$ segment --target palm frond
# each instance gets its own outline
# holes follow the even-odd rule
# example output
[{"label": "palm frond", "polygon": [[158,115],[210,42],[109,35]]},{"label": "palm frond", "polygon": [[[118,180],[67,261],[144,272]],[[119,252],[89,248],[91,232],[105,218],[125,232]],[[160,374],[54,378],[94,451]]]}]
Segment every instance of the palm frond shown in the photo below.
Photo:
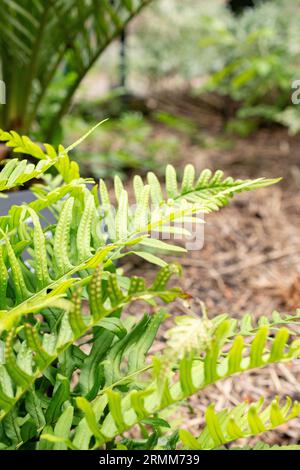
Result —
[{"label": "palm frond", "polygon": [[[116,1],[112,4],[109,0],[53,0],[46,2],[39,0],[4,0],[5,6],[1,8],[0,17],[1,24],[6,24],[5,28],[1,28],[0,39],[2,73],[7,89],[7,105],[1,109],[0,127],[21,129],[27,133],[34,121],[42,130],[42,134],[48,138],[52,136],[53,132],[61,118],[68,109],[71,99],[81,81],[104,50],[122,31],[127,24],[151,0]],[[49,117],[50,102],[56,96],[57,110]],[[60,79],[64,80],[64,88],[58,97],[55,87]],[[14,76],[23,77],[23,86],[18,88]],[[67,69],[73,72],[71,79],[64,79]]]}]

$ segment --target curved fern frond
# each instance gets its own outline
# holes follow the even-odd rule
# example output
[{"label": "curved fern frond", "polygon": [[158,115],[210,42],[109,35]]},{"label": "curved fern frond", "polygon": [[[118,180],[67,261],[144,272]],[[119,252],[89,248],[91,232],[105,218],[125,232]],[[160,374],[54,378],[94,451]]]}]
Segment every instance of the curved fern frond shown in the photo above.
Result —
[{"label": "curved fern frond", "polygon": [[42,146],[32,141],[29,137],[20,135],[15,131],[6,132],[0,129],[0,142],[5,142],[6,146],[12,148],[13,152],[28,155],[41,161],[36,166],[24,160],[20,161],[16,159],[9,161],[0,173],[0,192],[8,190],[14,187],[20,186],[29,181],[41,177],[50,167],[55,166],[65,182],[68,183],[74,182],[80,178],[79,165],[75,162],[70,160],[68,153],[79,145],[96,129],[105,122],[105,120],[98,123],[79,139],[74,143],[65,149],[61,144],[57,150],[50,144],[46,143]]},{"label": "curved fern frond", "polygon": [[6,191],[15,187],[20,186],[29,181],[40,178],[45,172],[56,163],[52,160],[48,159],[42,160],[36,165],[27,162],[27,160],[22,160],[22,162],[16,159],[12,159],[7,164],[0,172],[0,191]]},{"label": "curved fern frond", "polygon": [[[211,178],[205,186],[200,176],[201,186],[190,187],[187,183],[191,184],[191,177],[187,181],[186,171],[183,180],[185,193],[180,194],[172,201],[163,199],[163,191],[153,174],[148,175],[148,183],[136,196],[135,212],[128,203],[127,191],[122,187],[120,182],[116,179],[115,190],[117,204],[115,215],[105,183],[101,180],[99,189],[102,206],[99,202],[97,193],[89,191],[84,184],[78,184],[74,189],[69,183],[38,201],[35,201],[28,206],[16,207],[11,210],[9,217],[4,220],[0,238],[3,253],[2,260],[6,270],[5,278],[2,284],[7,286],[6,293],[2,292],[1,304],[10,306],[0,319],[0,331],[9,327],[28,310],[28,302],[31,307],[40,302],[48,290],[56,291],[64,288],[77,273],[84,276],[84,271],[91,269],[101,262],[106,266],[125,254],[121,252],[125,247],[136,246],[132,253],[161,266],[166,265],[161,259],[146,250],[152,245],[157,249],[180,249],[156,239],[148,240],[158,232],[172,232],[174,221],[184,223],[186,217],[198,222],[197,212],[203,211],[209,212],[223,206],[234,193],[270,184],[276,181],[263,179],[242,182],[230,183],[229,188],[220,187],[220,179]],[[60,212],[55,230],[51,228],[47,231],[42,229],[37,214],[33,209],[39,210],[52,204]],[[17,257],[12,255],[12,246],[19,246],[20,253]],[[31,259],[25,261],[25,253],[33,254]],[[14,227],[14,236],[8,236]],[[212,195],[208,196],[206,191],[211,191]],[[40,280],[36,281],[37,273]]]},{"label": "curved fern frond", "polygon": [[[192,354],[186,356],[173,364],[167,363],[167,369],[162,356],[162,358],[155,357],[152,369],[153,381],[148,383],[142,390],[135,390],[124,396],[120,391],[114,390],[114,402],[118,399],[118,407],[122,412],[122,422],[118,421],[116,414],[111,410],[99,427],[97,445],[111,440],[126,429],[129,429],[140,420],[150,416],[171,405],[177,403],[209,385],[234,374],[265,366],[280,361],[287,361],[300,356],[300,339],[295,340],[288,344],[289,331],[284,327],[280,328],[274,339],[268,336],[268,327],[262,325],[253,336],[251,343],[247,344],[241,335],[237,336],[228,344],[228,340],[230,333],[230,321],[224,320],[217,327],[209,348],[205,351],[200,351],[199,357]],[[90,404],[89,412],[96,407],[100,396]],[[104,389],[101,395],[106,393]],[[292,419],[291,413],[288,419]],[[79,402],[78,406],[82,409]],[[88,417],[86,421],[88,426]]]},{"label": "curved fern frond", "polygon": [[206,411],[206,427],[197,439],[184,429],[179,432],[180,437],[186,449],[199,450],[209,450],[217,448],[236,439],[259,435],[260,434],[273,429],[280,425],[286,423],[300,415],[300,406],[299,402],[290,400],[292,399],[287,397],[284,404],[280,405],[280,399],[277,397],[266,407],[264,399],[250,404],[243,403],[232,409],[226,409],[218,413],[215,412],[213,404],[209,406]]},{"label": "curved fern frond", "polygon": [[[190,234],[185,228],[186,223],[201,221],[201,217],[196,215],[200,213],[207,213],[214,211],[227,204],[235,194],[275,184],[280,179],[269,179],[261,178],[254,180],[234,180],[230,178],[223,179],[223,172],[216,172],[213,176],[209,170],[204,170],[196,182],[187,174],[191,171],[194,176],[195,170],[192,165],[187,165],[184,172],[180,190],[174,190],[174,181],[170,181],[170,172],[175,178],[176,172],[169,164],[166,170],[166,187],[165,198],[163,187],[153,173],[147,173],[147,184],[143,183],[142,179],[137,176],[134,180],[135,200],[132,205],[136,209],[132,215],[127,207],[128,194],[120,185],[118,178],[115,182],[115,198],[118,202],[115,220],[112,216],[113,205],[110,199],[108,191],[104,181],[100,180],[100,194],[104,212],[104,218],[108,231],[111,240],[115,240],[122,236],[133,236],[137,233],[149,233],[154,232],[173,233],[176,228],[171,225],[176,221],[182,223],[181,233]],[[127,209],[128,216],[124,217]],[[207,177],[209,171],[210,178]]]}]

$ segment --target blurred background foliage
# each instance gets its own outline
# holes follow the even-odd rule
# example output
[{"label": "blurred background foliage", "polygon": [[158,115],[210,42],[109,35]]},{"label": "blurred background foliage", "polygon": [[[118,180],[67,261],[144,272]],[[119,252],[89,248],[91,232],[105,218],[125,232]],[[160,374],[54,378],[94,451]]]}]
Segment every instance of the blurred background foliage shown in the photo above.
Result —
[{"label": "blurred background foliage", "polygon": [[[161,162],[164,156],[169,160],[181,148],[182,137],[201,147],[212,144],[203,132],[202,119],[197,119],[205,109],[218,114],[222,119],[222,128],[227,136],[227,146],[234,136],[245,137],[261,126],[284,125],[294,134],[300,131],[300,110],[291,103],[292,82],[300,76],[300,1],[278,0],[256,1],[253,8],[242,8],[244,2],[233,2],[234,12],[228,2],[220,0],[202,1],[186,0],[183,7],[181,0],[162,0],[152,2],[127,28],[125,48],[125,89],[118,88],[120,81],[120,45],[117,41],[110,46],[79,91],[75,108],[81,116],[92,121],[113,115],[113,121],[100,131],[97,146],[101,151],[101,160],[93,153],[90,161],[82,149],[77,158],[98,174],[118,167],[121,172],[131,166],[135,168],[156,167],[155,152],[156,143],[151,140],[159,128],[165,139],[158,139],[161,148],[157,162]],[[183,94],[194,103],[192,113],[185,112],[178,97]],[[144,139],[144,146],[137,143],[143,129],[149,128]],[[64,128],[66,133],[72,133],[73,117]],[[162,116],[167,110],[167,119],[156,119],[160,112]],[[108,143],[113,140],[115,150],[108,150]],[[166,136],[166,131],[172,134],[173,146]],[[220,145],[220,139],[214,139],[213,145]],[[113,138],[116,131],[119,139]],[[173,98],[173,106],[169,103]]]},{"label": "blurred background foliage", "polygon": [[[228,145],[236,137],[246,137],[257,129],[266,126],[285,126],[292,135],[300,132],[300,107],[291,104],[292,81],[300,78],[300,0],[185,0],[184,5],[181,0],[75,0],[43,2],[35,0],[30,9],[30,2],[23,0],[19,2],[4,0],[8,7],[1,10],[2,24],[7,24],[0,34],[1,78],[6,82],[8,103],[0,108],[0,123],[3,128],[28,132],[39,141],[70,142],[98,120],[109,117],[109,121],[87,142],[77,152],[75,156],[82,166],[84,173],[98,177],[115,172],[123,175],[131,169],[142,171],[152,168],[159,172],[166,162],[174,161],[186,145],[202,147]],[[203,128],[204,113],[214,114],[216,123],[221,121],[222,137],[211,138]]]},{"label": "blurred background foliage", "polygon": [[144,14],[132,36],[129,49],[129,60],[132,70],[144,77],[148,80],[148,86],[159,83],[168,77],[176,78],[178,83],[189,83],[196,93],[213,92],[231,99],[234,103],[232,120],[228,126],[237,130],[248,127],[252,129],[254,123],[258,125],[262,122],[280,122],[287,126],[294,132],[300,130],[300,114],[291,104],[291,83],[299,76],[300,66],[300,2],[285,0],[257,1],[255,8],[247,8],[236,16],[225,3],[215,0],[208,2],[195,2],[187,0],[184,8],[179,0],[163,0],[156,3]]}]

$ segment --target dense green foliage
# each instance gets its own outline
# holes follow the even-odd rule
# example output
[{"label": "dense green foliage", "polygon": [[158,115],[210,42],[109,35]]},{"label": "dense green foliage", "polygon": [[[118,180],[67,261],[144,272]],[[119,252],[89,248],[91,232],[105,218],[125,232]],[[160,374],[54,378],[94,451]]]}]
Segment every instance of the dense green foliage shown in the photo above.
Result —
[{"label": "dense green foliage", "polygon": [[[141,449],[163,448],[214,449],[243,436],[257,435],[288,421],[300,414],[300,405],[288,398],[283,403],[277,398],[265,405],[263,399],[253,404],[242,403],[232,410],[215,411],[212,404],[206,409],[206,428],[197,439],[185,430],[171,429],[162,412],[169,407],[177,406],[194,393],[226,377],[280,361],[289,361],[300,356],[300,340],[292,332],[292,325],[300,320],[300,310],[293,316],[282,316],[275,312],[271,318],[263,317],[255,325],[248,314],[239,322],[226,314],[209,319],[205,312],[178,316],[173,327],[166,332],[166,344],[162,353],[151,354],[150,349],[167,314],[165,305],[178,298],[188,298],[187,294],[175,287],[167,287],[171,276],[180,274],[181,270],[177,265],[168,265],[162,258],[166,249],[181,253],[183,248],[153,238],[153,231],[174,233],[176,227],[173,222],[185,220],[201,223],[199,212],[206,213],[217,210],[228,202],[235,194],[273,184],[276,180],[259,179],[242,181],[224,177],[221,171],[214,173],[205,169],[197,179],[193,166],[187,165],[180,183],[173,167],[169,165],[166,170],[165,190],[153,173],[148,173],[146,185],[139,176],[134,177],[135,211],[129,201],[128,194],[119,178],[115,178],[114,197],[117,209],[114,214],[108,189],[103,180],[97,185],[80,177],[78,166],[67,155],[82,139],[67,149],[60,147],[57,151],[50,145],[39,146],[30,140],[15,133],[1,132],[0,138],[16,152],[21,152],[39,160],[38,165],[13,159],[0,172],[1,192],[43,175],[51,166],[59,173],[56,178],[43,177],[48,184],[32,186],[36,199],[27,205],[13,206],[9,213],[0,215],[0,421],[0,449],[96,449],[100,448]],[[114,262],[125,256],[138,256],[161,267],[151,285],[142,278],[125,276]],[[138,300],[150,305],[150,311],[139,315],[131,313],[131,304]],[[140,433],[126,435],[136,424]],[[184,229],[177,228],[177,233],[185,234]]]}]

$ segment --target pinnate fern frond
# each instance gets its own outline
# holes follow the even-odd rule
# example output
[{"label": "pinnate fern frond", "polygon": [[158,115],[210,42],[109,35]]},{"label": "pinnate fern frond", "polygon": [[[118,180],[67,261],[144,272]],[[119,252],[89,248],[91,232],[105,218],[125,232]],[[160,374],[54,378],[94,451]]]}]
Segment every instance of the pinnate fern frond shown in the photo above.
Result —
[{"label": "pinnate fern frond", "polygon": [[[109,193],[104,181],[100,180],[100,191],[101,201],[104,207],[104,218],[111,239],[115,240],[126,235],[154,231],[168,233],[176,233],[176,227],[170,226],[174,222],[182,222],[181,234],[188,232],[184,227],[185,222],[198,222],[202,220],[196,214],[214,211],[227,204],[235,194],[270,185],[276,183],[279,179],[269,179],[261,178],[254,180],[234,180],[230,178],[223,179],[223,172],[216,172],[213,176],[210,170],[204,170],[196,181],[194,181],[195,168],[191,165],[187,165],[182,178],[181,189],[173,189],[178,187],[176,172],[172,166],[168,165],[165,178],[166,190],[164,191],[163,186],[151,171],[147,176],[147,184],[145,184],[140,177],[135,177],[133,182],[135,198],[131,205],[136,208],[132,214],[129,208],[128,203],[129,197],[119,178],[115,178],[114,192],[117,203],[116,216],[112,217],[111,210],[113,206]],[[176,177],[176,183],[171,179]]]},{"label": "pinnate fern frond", "polygon": [[296,401],[292,401],[288,396],[285,400],[285,403],[281,404],[278,396],[269,405],[265,406],[265,399],[250,404],[244,403],[238,405],[232,409],[226,409],[216,414],[213,404],[209,406],[206,411],[206,427],[197,439],[185,430],[181,430],[179,434],[185,448],[193,450],[208,450],[218,448],[225,444],[240,438],[255,436],[275,428],[291,420],[300,415],[300,403]]},{"label": "pinnate fern frond", "polygon": [[218,170],[214,173],[208,169],[203,170],[197,180],[195,177],[195,168],[190,163],[185,167],[180,187],[180,189],[178,189],[177,177],[175,169],[169,164],[166,170],[166,189],[168,197],[174,199],[181,198],[183,197],[193,202],[199,198],[203,198],[204,201],[211,196],[221,197],[223,192],[224,199],[232,197],[234,193],[241,192],[266,186],[275,182],[279,181],[279,179],[271,179],[259,178],[255,180],[243,180],[239,179],[235,180],[231,177],[224,177],[224,173],[220,170]]},{"label": "pinnate fern frond", "polygon": [[[201,185],[193,185],[190,173],[192,167],[188,166],[183,175],[182,187],[184,191],[178,194],[173,201],[163,199],[163,189],[153,173],[148,175],[148,186],[137,177],[134,181],[136,196],[135,204],[136,210],[132,209],[127,192],[118,178],[115,179],[116,210],[114,214],[108,191],[104,181],[99,182],[100,200],[96,190],[90,191],[82,180],[76,180],[78,184],[67,183],[60,188],[33,202],[28,206],[13,208],[8,217],[3,220],[0,235],[0,244],[2,248],[2,264],[4,276],[1,281],[0,303],[3,307],[8,306],[6,315],[0,317],[0,330],[11,326],[28,308],[28,302],[32,308],[32,301],[39,303],[47,290],[61,292],[69,287],[75,274],[83,275],[84,271],[91,269],[101,262],[106,266],[124,255],[123,248],[135,246],[131,253],[162,266],[166,265],[162,260],[148,251],[150,247],[162,250],[166,249],[179,251],[183,249],[151,238],[157,232],[172,232],[175,228],[172,223],[179,221],[183,224],[186,219],[198,222],[197,212],[215,210],[225,203],[236,192],[270,184],[275,181],[262,179],[251,182],[221,182],[220,178],[213,177],[204,181],[203,172],[200,178]],[[42,229],[37,211],[49,206],[60,213],[55,229],[51,228],[48,232]],[[42,155],[43,151],[35,144],[28,144],[26,139],[24,145],[36,148],[30,152]],[[24,255],[25,247],[32,256],[30,260],[25,262]],[[24,247],[16,257],[14,251],[14,246]],[[184,235],[185,229],[179,228]],[[167,176],[170,172],[170,166],[167,170]],[[20,139],[13,134],[13,139]],[[14,235],[10,236],[12,228]],[[156,204],[153,210],[152,204]],[[209,197],[207,191],[211,193]]]},{"label": "pinnate fern frond", "polygon": [[14,153],[19,153],[23,155],[27,155],[41,161],[36,165],[29,163],[25,160],[20,161],[16,159],[9,161],[0,173],[0,192],[8,190],[21,185],[34,179],[39,178],[50,168],[54,166],[61,175],[65,183],[70,183],[79,179],[80,175],[78,164],[70,159],[68,153],[79,145],[93,132],[106,121],[105,120],[98,123],[79,139],[66,149],[61,144],[57,150],[51,145],[47,143],[40,145],[33,141],[27,136],[21,136],[15,131],[6,132],[0,129],[0,142],[4,142],[6,146],[12,149]]},{"label": "pinnate fern frond", "polygon": [[[142,420],[162,410],[187,398],[198,391],[222,379],[233,375],[280,361],[287,361],[300,356],[300,344],[298,339],[288,343],[289,331],[284,327],[280,328],[273,339],[273,335],[268,336],[268,327],[262,326],[253,334],[251,342],[246,344],[243,336],[239,335],[230,340],[231,326],[229,321],[225,319],[218,324],[211,342],[210,347],[204,352],[199,350],[199,356],[190,354],[169,366],[169,370],[164,372],[164,383],[162,384],[161,368],[164,364],[163,358],[155,357],[152,369],[152,380],[140,390],[134,390],[124,395],[116,389],[103,390],[100,395],[90,403],[82,399],[77,399],[77,405],[85,414],[85,427],[90,428],[90,435],[94,435],[93,430],[94,426],[98,421],[97,441],[96,447],[112,439]],[[102,424],[98,424],[102,414],[94,415],[99,402],[107,404],[110,410]],[[289,420],[299,414],[300,409],[297,403],[289,414],[284,414],[285,419]],[[273,404],[271,408],[275,410],[277,405]],[[120,421],[117,416],[123,416]]]}]

